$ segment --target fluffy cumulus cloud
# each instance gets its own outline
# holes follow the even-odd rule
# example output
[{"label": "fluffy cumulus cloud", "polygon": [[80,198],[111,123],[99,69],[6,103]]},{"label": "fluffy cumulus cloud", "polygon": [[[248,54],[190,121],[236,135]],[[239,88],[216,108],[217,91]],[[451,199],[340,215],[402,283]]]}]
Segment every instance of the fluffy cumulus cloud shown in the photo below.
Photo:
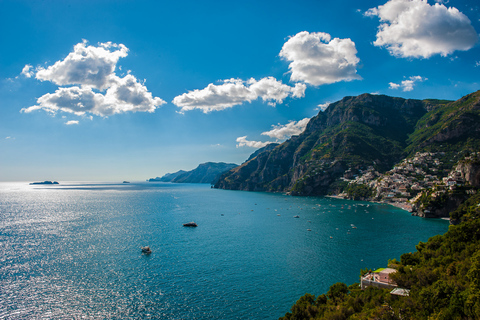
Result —
[{"label": "fluffy cumulus cloud", "polygon": [[282,140],[288,138],[289,138],[293,135],[298,135],[302,133],[305,129],[310,119],[311,118],[305,118],[298,121],[291,121],[285,125],[280,125],[280,124],[272,126],[272,130],[264,132],[262,134],[278,140]]},{"label": "fluffy cumulus cloud", "polygon": [[252,141],[246,140],[247,136],[241,136],[243,137],[238,137],[236,140],[237,144],[236,146],[237,148],[241,147],[245,147],[260,148],[264,147],[269,144],[274,142],[268,142]]},{"label": "fluffy cumulus cloud", "polygon": [[101,90],[109,88],[116,80],[115,70],[118,59],[128,56],[128,48],[121,44],[117,45],[110,42],[102,43],[97,47],[91,46],[87,46],[86,40],[74,46],[74,51],[69,54],[64,60],[58,61],[53,65],[46,68],[40,68],[36,74],[36,78],[43,81],[50,81],[60,86],[79,84]]},{"label": "fluffy cumulus cloud", "polygon": [[405,92],[412,91],[414,87],[414,85],[418,82],[422,82],[428,80],[427,78],[424,78],[420,76],[412,76],[407,79],[408,80],[403,80],[400,84],[391,82],[389,84],[389,88],[392,89],[400,89],[400,88]]},{"label": "fluffy cumulus cloud", "polygon": [[[129,74],[122,78],[115,74],[116,65],[119,59],[127,56],[128,48],[121,44],[102,43],[97,47],[87,45],[87,41],[74,45],[74,50],[63,60],[57,62],[47,68],[38,68],[35,75],[36,79],[43,81],[50,81],[60,86],[69,86],[59,88],[53,93],[48,93],[37,99],[37,105],[22,109],[23,112],[30,112],[36,110],[44,110],[54,114],[60,111],[80,115],[91,114],[101,116],[107,116],[127,112],[153,112],[159,106],[167,102],[157,97],[153,97],[152,93],[147,90],[146,86],[138,81],[133,75]],[[26,71],[30,71],[31,66]]]},{"label": "fluffy cumulus cloud", "polygon": [[118,83],[107,90],[105,94],[95,92],[89,87],[80,87],[76,86],[63,88],[60,88],[52,94],[48,93],[39,98],[36,105],[22,110],[27,113],[33,111],[42,109],[53,114],[59,111],[80,115],[84,115],[87,113],[99,116],[109,116],[130,111],[135,112],[139,111],[144,112],[154,112],[156,105],[160,105],[165,102],[159,98],[153,98],[151,93],[147,91],[145,86],[137,82],[133,76],[128,75],[124,78],[120,79]]},{"label": "fluffy cumulus cloud", "polygon": [[299,98],[303,97],[306,87],[304,84],[296,84],[294,87],[284,84],[272,77],[267,77],[259,80],[251,79],[246,81],[239,79],[233,79],[223,80],[221,85],[210,84],[205,88],[200,90],[198,89],[185,93],[174,98],[173,102],[176,106],[181,108],[182,113],[189,110],[200,109],[205,113],[222,110],[247,102],[251,102],[259,98],[271,105],[274,106],[278,103],[282,103],[287,97]]},{"label": "fluffy cumulus cloud", "polygon": [[283,46],[280,53],[280,57],[290,62],[289,67],[291,74],[291,81],[307,83],[316,86],[343,81],[348,81],[361,79],[356,70],[357,66],[360,61],[356,55],[357,51],[354,42],[350,39],[341,39],[337,38],[331,39],[330,35],[326,33],[311,33],[303,31],[290,38]]},{"label": "fluffy cumulus cloud", "polygon": [[70,120],[65,123],[67,125],[75,125],[79,124],[79,121],[77,120]]},{"label": "fluffy cumulus cloud", "polygon": [[364,15],[371,16],[378,16],[381,22],[376,37],[375,46],[386,47],[391,54],[398,57],[428,58],[436,54],[446,56],[457,50],[467,50],[473,47],[478,40],[478,36],[469,19],[455,7],[448,7],[440,3],[429,5],[426,0],[390,0],[386,4],[368,10]]}]

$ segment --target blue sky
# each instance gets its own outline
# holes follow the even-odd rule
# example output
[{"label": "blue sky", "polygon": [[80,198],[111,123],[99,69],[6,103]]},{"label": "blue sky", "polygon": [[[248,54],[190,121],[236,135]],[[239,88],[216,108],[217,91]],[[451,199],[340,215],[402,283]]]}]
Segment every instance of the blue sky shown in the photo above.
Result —
[{"label": "blue sky", "polygon": [[456,99],[480,89],[480,11],[477,1],[390,0],[361,2],[355,1],[112,1],[17,1],[1,0],[0,5],[0,121],[0,181],[58,180],[105,181],[142,180],[182,169],[189,170],[206,161],[242,163],[257,148],[268,142],[281,141],[302,131],[309,118],[317,114],[321,108],[344,97],[368,93],[414,98]]}]

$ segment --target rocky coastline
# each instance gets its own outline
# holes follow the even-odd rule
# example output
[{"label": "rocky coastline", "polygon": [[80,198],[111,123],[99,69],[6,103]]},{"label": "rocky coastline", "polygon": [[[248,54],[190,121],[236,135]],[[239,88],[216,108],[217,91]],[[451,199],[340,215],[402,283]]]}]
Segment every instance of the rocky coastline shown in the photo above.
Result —
[{"label": "rocky coastline", "polygon": [[413,100],[377,95],[364,94],[356,97],[346,97],[330,105],[327,109],[311,119],[303,133],[268,149],[260,149],[245,162],[221,175],[213,187],[224,189],[251,191],[281,192],[296,196],[320,196],[331,195],[349,199],[379,202],[394,205],[420,217],[445,218],[449,216],[449,212],[475,193],[480,185],[480,157],[477,153],[480,149],[480,127],[475,119],[480,118],[480,90],[453,102],[433,99]]}]

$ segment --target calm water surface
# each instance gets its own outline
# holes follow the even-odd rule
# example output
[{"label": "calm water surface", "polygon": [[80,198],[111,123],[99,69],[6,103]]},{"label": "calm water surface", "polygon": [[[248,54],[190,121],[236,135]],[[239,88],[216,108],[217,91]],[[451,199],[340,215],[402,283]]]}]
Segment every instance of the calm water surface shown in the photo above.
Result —
[{"label": "calm water surface", "polygon": [[[423,219],[411,216],[408,212],[390,206],[325,198],[306,198],[264,193],[217,190],[208,185],[149,183],[116,184],[108,183],[64,183],[54,186],[31,186],[26,183],[0,183],[0,319],[50,318],[135,319],[276,319],[285,314],[299,297],[307,292],[317,295],[326,292],[331,284],[339,281],[350,284],[358,281],[360,269],[385,267],[388,259],[397,258],[403,253],[414,251],[417,243],[448,230],[448,221]],[[142,255],[139,247],[149,245],[154,252],[148,256]],[[181,224],[192,221],[197,222],[198,228],[186,228]]]}]

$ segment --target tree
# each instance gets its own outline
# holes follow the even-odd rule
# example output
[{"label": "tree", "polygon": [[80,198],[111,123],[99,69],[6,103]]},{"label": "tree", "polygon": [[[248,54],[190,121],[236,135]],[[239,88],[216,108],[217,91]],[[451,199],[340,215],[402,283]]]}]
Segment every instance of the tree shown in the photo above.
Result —
[{"label": "tree", "polygon": [[334,284],[329,288],[329,292],[328,290],[327,295],[328,298],[333,300],[342,298],[349,293],[349,291],[347,285],[343,283],[339,282]]}]

